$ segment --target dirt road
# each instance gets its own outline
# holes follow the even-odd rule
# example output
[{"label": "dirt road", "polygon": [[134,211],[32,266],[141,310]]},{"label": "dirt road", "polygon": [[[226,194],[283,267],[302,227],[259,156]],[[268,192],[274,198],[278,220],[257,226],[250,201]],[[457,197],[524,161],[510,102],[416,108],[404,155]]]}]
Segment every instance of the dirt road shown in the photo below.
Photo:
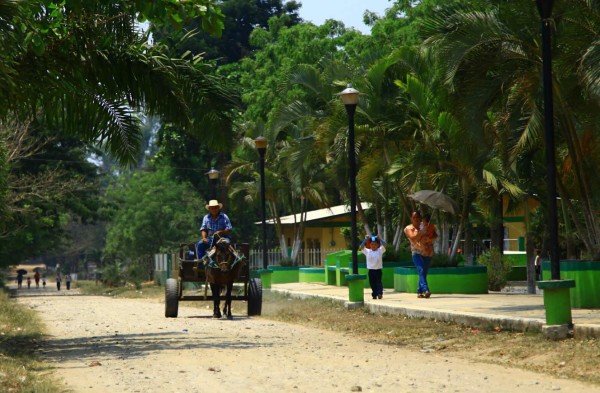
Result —
[{"label": "dirt road", "polygon": [[75,392],[144,392],[312,392],[469,392],[599,392],[598,388],[578,382],[558,379],[500,366],[470,362],[434,352],[420,352],[359,341],[340,334],[270,321],[255,317],[235,316],[233,320],[213,320],[209,308],[180,307],[178,319],[164,318],[164,304],[156,301],[116,299],[106,297],[78,296],[74,293],[49,291],[47,296],[19,297],[18,301],[36,310],[46,323],[49,336],[41,348],[43,358],[55,365],[57,374],[65,381],[65,387]]}]

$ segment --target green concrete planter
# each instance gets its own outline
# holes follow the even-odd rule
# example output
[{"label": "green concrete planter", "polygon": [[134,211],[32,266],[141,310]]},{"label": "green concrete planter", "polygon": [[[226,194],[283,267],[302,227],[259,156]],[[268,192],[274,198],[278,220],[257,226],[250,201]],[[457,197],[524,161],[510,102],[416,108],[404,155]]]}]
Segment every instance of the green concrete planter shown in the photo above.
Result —
[{"label": "green concrete planter", "polygon": [[[427,277],[428,285],[433,293],[460,294],[479,294],[488,293],[487,267],[483,266],[466,266],[464,267],[456,267],[430,268]],[[399,292],[416,293],[418,285],[418,276],[415,267],[398,267],[394,269],[394,289]]]},{"label": "green concrete planter", "polygon": [[346,275],[348,275],[351,273],[351,269],[347,267],[336,267],[336,285],[339,286],[347,286],[348,284],[346,279]]},{"label": "green concrete planter", "polygon": [[299,282],[303,282],[307,283],[310,282],[316,282],[325,283],[325,268],[299,268]]},{"label": "green concrete planter", "polygon": [[[408,262],[392,262],[384,261],[383,265],[382,274],[382,282],[384,288],[394,288],[394,272],[395,268],[400,267],[409,267],[413,266],[412,261]],[[366,275],[365,288],[370,288],[370,282],[368,278],[368,270],[366,267],[366,263],[359,263],[358,268],[358,273]]]},{"label": "green concrete planter", "polygon": [[544,291],[544,303],[546,314],[546,321],[547,325],[572,325],[572,321],[570,295],[570,290],[575,287],[575,280],[552,280],[548,281],[538,281],[538,287]]},{"label": "green concrete planter", "polygon": [[336,285],[336,265],[338,262],[338,256],[351,252],[347,250],[343,250],[332,253],[328,254],[325,259],[325,283],[329,285]]},{"label": "green concrete planter", "polygon": [[269,269],[273,271],[272,278],[272,283],[275,284],[291,283],[295,283],[299,282],[299,272],[300,266],[269,266]]},{"label": "green concrete planter", "polygon": [[264,289],[270,289],[272,285],[272,282],[273,270],[268,268],[266,269],[262,269],[257,271],[260,276],[261,281],[263,290]]},{"label": "green concrete planter", "polygon": [[510,273],[507,276],[507,281],[526,281],[527,279],[527,267],[525,266],[512,266]]},{"label": "green concrete planter", "polygon": [[[561,260],[560,263],[560,276],[561,280],[575,280],[575,287],[570,290],[571,307],[576,308],[600,308],[600,261]],[[542,266],[542,276],[543,280],[551,280],[551,270],[550,261],[543,261]]]},{"label": "green concrete planter", "polygon": [[346,277],[349,289],[349,301],[353,303],[360,303],[364,302],[364,285],[363,280],[364,282],[367,276],[360,274],[348,274]]}]

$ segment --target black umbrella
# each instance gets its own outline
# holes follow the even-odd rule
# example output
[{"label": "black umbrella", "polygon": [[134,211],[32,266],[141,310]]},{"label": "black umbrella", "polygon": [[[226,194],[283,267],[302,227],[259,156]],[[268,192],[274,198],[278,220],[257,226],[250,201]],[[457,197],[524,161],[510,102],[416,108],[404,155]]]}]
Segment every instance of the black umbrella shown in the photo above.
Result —
[{"label": "black umbrella", "polygon": [[18,271],[17,269],[17,273],[23,275],[27,274],[27,270],[23,269],[19,269]]},{"label": "black umbrella", "polygon": [[438,191],[430,190],[422,190],[407,196],[416,201],[431,207],[445,211],[449,213],[454,214],[459,210],[457,203],[453,199],[442,193]]}]

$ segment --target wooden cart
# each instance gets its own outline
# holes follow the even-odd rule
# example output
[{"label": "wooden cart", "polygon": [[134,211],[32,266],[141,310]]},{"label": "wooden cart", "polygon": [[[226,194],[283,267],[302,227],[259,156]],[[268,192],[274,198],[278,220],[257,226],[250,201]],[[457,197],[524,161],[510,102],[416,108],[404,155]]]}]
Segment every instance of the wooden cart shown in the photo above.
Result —
[{"label": "wooden cart", "polygon": [[[206,274],[203,261],[197,258],[195,243],[189,243],[180,245],[177,264],[177,278],[170,278],[166,280],[165,295],[165,318],[177,318],[179,301],[212,301],[213,297],[206,279]],[[241,300],[247,302],[247,316],[261,315],[262,303],[262,289],[261,280],[256,278],[250,278],[249,263],[246,263],[242,268],[238,278],[234,283],[234,292],[231,300]],[[240,245],[237,249],[249,262],[249,245],[245,243]],[[185,283],[198,283],[193,290],[186,290]]]}]

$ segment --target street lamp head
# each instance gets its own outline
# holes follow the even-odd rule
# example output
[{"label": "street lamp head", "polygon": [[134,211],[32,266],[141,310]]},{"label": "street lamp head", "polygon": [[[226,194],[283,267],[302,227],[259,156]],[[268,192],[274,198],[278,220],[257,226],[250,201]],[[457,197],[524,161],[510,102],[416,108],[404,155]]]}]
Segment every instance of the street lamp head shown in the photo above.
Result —
[{"label": "street lamp head", "polygon": [[344,105],[348,106],[349,105],[357,105],[358,103],[360,92],[352,87],[352,84],[348,84],[346,89],[339,93],[338,94],[341,98],[342,101]]},{"label": "street lamp head", "polygon": [[254,141],[256,149],[258,150],[261,155],[263,155],[266,151],[268,143],[268,140],[263,136],[258,136]]},{"label": "street lamp head", "polygon": [[212,167],[206,174],[210,180],[216,180],[219,178],[220,172]]}]

